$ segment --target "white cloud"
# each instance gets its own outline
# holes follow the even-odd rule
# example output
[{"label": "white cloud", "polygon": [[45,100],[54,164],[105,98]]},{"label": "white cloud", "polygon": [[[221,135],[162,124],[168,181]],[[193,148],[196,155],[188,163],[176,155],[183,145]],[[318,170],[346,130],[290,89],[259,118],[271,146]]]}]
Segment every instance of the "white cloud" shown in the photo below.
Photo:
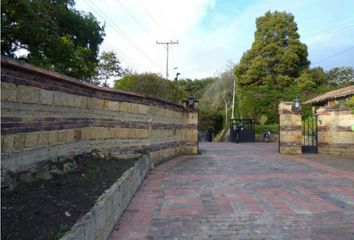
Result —
[{"label": "white cloud", "polygon": [[[211,76],[230,60],[237,63],[243,52],[250,48],[254,37],[255,25],[255,19],[269,10],[277,10],[290,12],[294,14],[301,36],[306,36],[301,38],[309,46],[310,60],[322,58],[325,47],[334,51],[346,47],[353,38],[353,28],[335,32],[331,36],[326,28],[348,21],[348,16],[352,16],[349,9],[351,4],[349,0],[338,4],[328,0],[301,0],[293,1],[267,0],[251,2],[241,11],[237,7],[245,1],[237,1],[233,2],[235,9],[234,16],[228,16],[221,12],[214,12],[214,16],[210,16],[219,0],[131,0],[127,1],[121,0],[78,0],[76,8],[92,12],[99,20],[104,21],[96,12],[98,7],[104,14],[106,22],[106,37],[101,50],[114,50],[122,59],[126,66],[131,67],[139,72],[158,72],[165,76],[166,50],[162,45],[157,45],[155,41],[179,40],[180,44],[171,46],[169,59],[170,79],[174,77],[176,71],[181,73],[181,77],[198,78]],[[206,27],[201,24],[205,18],[210,18],[210,26]],[[327,14],[332,10],[337,13]],[[321,33],[316,36],[310,37],[317,33]],[[316,14],[313,10],[316,5]],[[172,69],[178,66],[177,70]]]}]

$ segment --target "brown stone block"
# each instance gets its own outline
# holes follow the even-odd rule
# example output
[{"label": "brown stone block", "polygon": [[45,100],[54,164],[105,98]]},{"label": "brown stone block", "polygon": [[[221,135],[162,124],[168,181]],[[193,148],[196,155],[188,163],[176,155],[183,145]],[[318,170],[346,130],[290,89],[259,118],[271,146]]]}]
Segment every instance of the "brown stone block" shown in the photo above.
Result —
[{"label": "brown stone block", "polygon": [[80,141],[81,139],[81,129],[75,129],[74,132],[74,140],[76,141]]},{"label": "brown stone block", "polygon": [[88,108],[88,98],[84,96],[80,96],[80,106],[83,108]]},{"label": "brown stone block", "polygon": [[148,106],[140,104],[138,104],[138,113],[142,114],[146,114],[148,111]]},{"label": "brown stone block", "polygon": [[17,88],[15,84],[10,83],[6,83],[2,82],[1,85],[1,100],[16,101],[17,99]]},{"label": "brown stone block", "polygon": [[67,94],[60,92],[54,92],[54,102],[53,100],[54,105],[63,106],[67,106],[68,104],[68,99],[66,95],[67,95]]},{"label": "brown stone block", "polygon": [[39,144],[39,135],[40,137],[39,133],[28,133],[30,134],[26,134],[25,147],[26,148],[30,148],[37,147]]},{"label": "brown stone block", "polygon": [[39,88],[31,87],[30,86],[18,85],[17,90],[17,97],[18,101],[22,102],[33,103],[39,103],[40,99],[40,94],[41,96],[40,90]]},{"label": "brown stone block", "polygon": [[56,144],[58,141],[58,132],[56,131],[51,131],[49,132],[48,133],[48,143],[49,145],[54,144]]},{"label": "brown stone block", "polygon": [[39,133],[38,141],[38,145],[41,146],[47,146],[49,142],[48,137],[48,133],[44,132],[45,133]]},{"label": "brown stone block", "polygon": [[40,103],[43,104],[52,105],[53,103],[54,98],[54,94],[53,91],[49,91],[44,89],[41,89],[40,92]]},{"label": "brown stone block", "polygon": [[281,146],[280,148],[280,152],[281,154],[292,155],[298,155],[302,154],[302,150],[300,145],[300,147],[289,147]]},{"label": "brown stone block", "polygon": [[90,139],[91,137],[91,128],[89,127],[85,127],[87,128],[82,128],[81,131],[81,139],[86,140]]},{"label": "brown stone block", "polygon": [[25,148],[26,140],[26,135],[24,134],[16,134],[14,140],[14,149],[17,151],[23,150]]},{"label": "brown stone block", "polygon": [[12,152],[14,149],[14,139],[15,135],[2,135],[1,138],[2,142],[1,148],[2,146],[1,151],[5,153],[10,152]]},{"label": "brown stone block", "polygon": [[128,112],[129,106],[130,105],[126,102],[121,102],[120,105],[120,111],[124,112]]},{"label": "brown stone block", "polygon": [[58,139],[57,139],[59,143],[62,143],[67,141],[68,135],[68,131],[64,130],[60,130],[62,131],[58,131]]}]

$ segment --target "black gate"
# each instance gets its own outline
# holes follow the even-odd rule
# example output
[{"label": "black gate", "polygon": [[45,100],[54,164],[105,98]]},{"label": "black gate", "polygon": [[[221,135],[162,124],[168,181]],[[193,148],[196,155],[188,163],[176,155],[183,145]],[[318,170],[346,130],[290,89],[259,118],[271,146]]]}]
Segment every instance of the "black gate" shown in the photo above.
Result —
[{"label": "black gate", "polygon": [[309,116],[305,118],[303,118],[302,123],[302,134],[303,138],[302,145],[302,152],[305,153],[318,153],[318,148],[317,129],[317,116],[313,115],[314,116]]},{"label": "black gate", "polygon": [[254,119],[231,119],[230,122],[230,141],[233,142],[255,142],[255,123]]}]

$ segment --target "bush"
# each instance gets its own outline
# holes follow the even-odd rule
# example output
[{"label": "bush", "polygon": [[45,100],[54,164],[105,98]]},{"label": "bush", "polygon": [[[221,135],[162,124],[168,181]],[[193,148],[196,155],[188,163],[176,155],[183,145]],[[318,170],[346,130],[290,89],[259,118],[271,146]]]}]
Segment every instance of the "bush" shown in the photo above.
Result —
[{"label": "bush", "polygon": [[273,134],[278,134],[279,132],[279,125],[277,124],[270,124],[266,125],[255,125],[255,130],[256,134],[262,134],[264,130],[268,130]]}]

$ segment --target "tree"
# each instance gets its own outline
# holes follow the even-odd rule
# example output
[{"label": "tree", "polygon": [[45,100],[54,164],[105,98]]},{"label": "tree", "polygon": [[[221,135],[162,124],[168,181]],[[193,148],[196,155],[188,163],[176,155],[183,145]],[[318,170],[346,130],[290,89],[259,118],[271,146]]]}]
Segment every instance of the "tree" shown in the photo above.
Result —
[{"label": "tree", "polygon": [[96,70],[96,74],[97,74],[93,79],[92,81],[97,81],[97,84],[102,84],[100,85],[108,87],[107,80],[114,77],[120,77],[124,74],[124,70],[122,68],[120,64],[121,64],[115,53],[112,51],[105,51],[103,52],[102,52],[99,58],[99,62]]},{"label": "tree", "polygon": [[213,83],[214,83],[216,78],[210,77],[209,78],[190,80],[192,79],[184,79],[178,80],[178,86],[184,89],[188,94],[188,95],[196,97],[199,99],[202,98],[204,91]]},{"label": "tree", "polygon": [[337,67],[332,69],[328,71],[329,82],[334,85],[343,86],[354,84],[354,71],[353,67],[348,67],[350,66],[346,67]]},{"label": "tree", "polygon": [[177,103],[178,95],[180,99],[184,98],[187,94],[183,89],[177,87],[176,83],[163,78],[159,75],[154,73],[146,73],[138,74],[130,74],[125,76],[121,79],[116,81],[114,87],[126,91],[130,91],[157,98],[163,100]]},{"label": "tree", "polygon": [[[269,122],[277,121],[277,110],[278,102],[282,99],[287,99],[296,94],[293,90],[290,95],[285,95],[287,88],[293,88],[295,81],[303,72],[309,68],[308,54],[306,45],[300,42],[300,37],[297,31],[298,29],[292,14],[284,12],[269,12],[263,16],[256,19],[256,27],[255,38],[251,48],[243,54],[239,64],[234,69],[237,80],[238,90],[238,105],[242,116],[254,117],[259,120],[262,115],[267,116]],[[307,75],[302,78],[307,80]]]},{"label": "tree", "polygon": [[295,79],[295,82],[301,91],[313,91],[320,86],[327,84],[328,84],[328,76],[321,67],[315,67],[317,68],[307,69],[309,70],[304,70],[299,77]]},{"label": "tree", "polygon": [[95,69],[98,61],[97,58],[100,44],[102,43],[104,35],[104,26],[101,26],[93,15],[80,12],[74,9],[74,0],[18,0],[18,1],[6,0],[2,1],[1,26],[2,35],[1,50],[2,54],[8,56],[21,59],[33,64],[74,77],[87,81],[95,74]]}]

